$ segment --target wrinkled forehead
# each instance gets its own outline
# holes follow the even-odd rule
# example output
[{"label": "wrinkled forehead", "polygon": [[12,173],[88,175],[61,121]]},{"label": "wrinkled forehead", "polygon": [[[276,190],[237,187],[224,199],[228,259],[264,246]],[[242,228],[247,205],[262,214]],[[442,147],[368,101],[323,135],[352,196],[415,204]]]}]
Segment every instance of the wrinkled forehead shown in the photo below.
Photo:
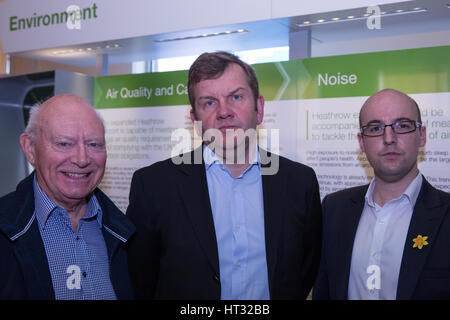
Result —
[{"label": "wrinkled forehead", "polygon": [[97,131],[103,134],[104,130],[103,124],[100,118],[94,109],[88,104],[82,100],[72,99],[63,99],[56,100],[49,104],[44,104],[40,107],[44,109],[39,114],[39,123],[42,131],[48,131],[57,132],[77,128],[81,130]]}]

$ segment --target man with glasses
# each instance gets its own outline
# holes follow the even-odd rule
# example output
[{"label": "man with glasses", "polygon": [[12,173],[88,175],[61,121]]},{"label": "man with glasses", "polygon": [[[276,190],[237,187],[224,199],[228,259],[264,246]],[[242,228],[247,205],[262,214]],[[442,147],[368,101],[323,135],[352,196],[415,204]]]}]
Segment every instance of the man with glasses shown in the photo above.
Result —
[{"label": "man with glasses", "polygon": [[323,201],[323,244],[321,264],[318,277],[313,290],[313,299],[361,299],[365,300],[424,299],[450,299],[450,195],[432,187],[418,170],[417,161],[419,148],[426,145],[426,129],[421,122],[420,111],[415,101],[404,93],[391,89],[385,89],[371,96],[363,105],[360,112],[360,124],[361,130],[358,134],[359,143],[374,171],[374,179],[367,185],[343,190],[326,196]]}]

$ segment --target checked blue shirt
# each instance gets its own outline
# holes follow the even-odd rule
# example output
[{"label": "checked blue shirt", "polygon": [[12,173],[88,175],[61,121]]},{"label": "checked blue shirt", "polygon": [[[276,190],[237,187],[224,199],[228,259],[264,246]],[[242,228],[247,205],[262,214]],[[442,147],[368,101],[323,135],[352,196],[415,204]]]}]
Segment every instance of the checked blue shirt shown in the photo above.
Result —
[{"label": "checked blue shirt", "polygon": [[110,280],[110,272],[107,249],[102,232],[102,212],[96,197],[92,196],[88,204],[85,216],[79,221],[78,230],[74,233],[67,211],[53,202],[40,188],[35,178],[33,186],[35,195],[35,213],[44,245],[49,265],[56,300],[115,300],[116,296]]}]

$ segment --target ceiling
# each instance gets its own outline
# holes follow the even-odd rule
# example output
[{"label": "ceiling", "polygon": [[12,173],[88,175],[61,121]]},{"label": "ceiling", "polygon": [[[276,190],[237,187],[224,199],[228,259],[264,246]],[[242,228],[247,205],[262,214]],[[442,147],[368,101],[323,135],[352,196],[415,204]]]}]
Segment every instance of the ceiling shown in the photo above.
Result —
[{"label": "ceiling", "polygon": [[[450,0],[419,0],[402,2],[380,6],[380,11],[387,13],[380,18],[381,28],[372,30],[367,27],[367,18],[363,17],[366,12],[367,8],[357,8],[343,11],[325,12],[318,14],[292,17],[230,25],[141,37],[122,39],[106,42],[85,44],[78,46],[31,51],[19,54],[25,57],[84,67],[96,65],[98,56],[108,54],[108,64],[128,63],[138,61],[199,54],[206,51],[227,50],[238,51],[281,46],[289,46],[289,33],[307,29],[311,30],[311,43],[313,55],[316,47],[334,43],[338,45],[350,41],[376,41],[384,38],[423,34],[429,34],[443,39],[434,39],[437,43],[450,44],[450,4]],[[339,54],[346,53],[354,53],[352,48],[346,48],[341,45]],[[160,42],[163,39],[177,39],[177,40]],[[325,19],[324,23],[316,23],[321,19]],[[340,18],[336,23],[331,18]],[[417,8],[426,9],[426,11],[418,10]],[[236,32],[241,29],[247,32]],[[204,34],[212,35],[204,38]],[[353,15],[353,19],[346,18]],[[227,30],[231,34],[224,34]],[[310,21],[309,25],[303,22]],[[410,13],[405,11],[417,11]]]}]

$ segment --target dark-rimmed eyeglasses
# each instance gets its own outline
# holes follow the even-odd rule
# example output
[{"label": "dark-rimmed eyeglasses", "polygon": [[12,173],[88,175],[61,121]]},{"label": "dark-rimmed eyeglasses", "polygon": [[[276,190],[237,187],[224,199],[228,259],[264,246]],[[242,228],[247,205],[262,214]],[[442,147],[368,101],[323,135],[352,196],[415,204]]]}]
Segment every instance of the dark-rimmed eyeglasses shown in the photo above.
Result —
[{"label": "dark-rimmed eyeglasses", "polygon": [[374,137],[383,135],[386,127],[390,126],[395,134],[404,134],[412,132],[421,127],[422,123],[412,120],[400,120],[390,124],[374,123],[361,127],[360,131],[362,135],[370,137]]}]

